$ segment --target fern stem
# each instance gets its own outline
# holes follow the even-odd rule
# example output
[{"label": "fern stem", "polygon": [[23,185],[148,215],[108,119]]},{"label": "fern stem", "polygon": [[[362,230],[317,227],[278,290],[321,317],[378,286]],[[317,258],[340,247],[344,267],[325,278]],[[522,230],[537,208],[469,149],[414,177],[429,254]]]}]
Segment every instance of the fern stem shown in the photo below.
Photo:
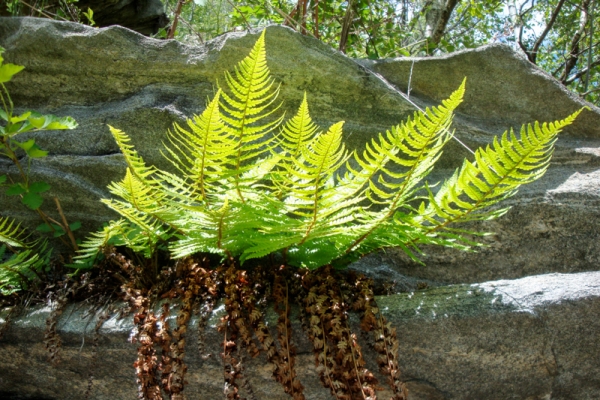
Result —
[{"label": "fern stem", "polygon": [[61,217],[63,222],[63,226],[65,231],[68,235],[71,242],[71,246],[76,252],[79,251],[79,248],[76,241],[72,231],[70,228],[59,201],[58,197],[54,197],[54,200],[56,204],[57,208],[58,211]]}]

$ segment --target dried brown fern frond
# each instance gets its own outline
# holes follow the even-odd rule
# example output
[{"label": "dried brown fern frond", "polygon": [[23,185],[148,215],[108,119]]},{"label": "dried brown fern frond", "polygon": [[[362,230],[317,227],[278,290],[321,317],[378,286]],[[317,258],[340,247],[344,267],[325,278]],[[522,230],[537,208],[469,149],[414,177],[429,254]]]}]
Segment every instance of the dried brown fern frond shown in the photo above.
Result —
[{"label": "dried brown fern frond", "polygon": [[396,328],[392,327],[383,316],[376,303],[372,287],[372,281],[363,276],[357,276],[353,275],[354,280],[353,285],[356,287],[357,291],[353,305],[353,309],[362,313],[361,318],[361,329],[366,332],[372,332],[375,344],[374,349],[378,353],[377,360],[380,370],[387,378],[388,383],[394,394],[392,400],[407,400],[408,396],[408,391],[405,384],[401,381],[401,374],[398,363],[399,342],[396,333]]},{"label": "dried brown fern frond", "polygon": [[273,295],[275,310],[279,314],[277,325],[277,336],[280,348],[280,357],[276,372],[276,378],[284,387],[285,392],[291,395],[294,400],[305,400],[303,392],[304,388],[296,375],[295,366],[296,349],[292,341],[292,332],[290,320],[290,315],[289,292],[288,283],[283,270],[275,275],[273,290]]}]

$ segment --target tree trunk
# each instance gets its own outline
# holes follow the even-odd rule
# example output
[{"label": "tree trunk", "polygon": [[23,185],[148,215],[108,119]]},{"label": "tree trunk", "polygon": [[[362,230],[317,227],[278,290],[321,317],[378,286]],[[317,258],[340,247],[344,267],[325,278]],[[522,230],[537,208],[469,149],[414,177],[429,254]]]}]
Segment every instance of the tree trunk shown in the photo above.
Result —
[{"label": "tree trunk", "polygon": [[429,53],[437,47],[445,33],[447,25],[455,8],[461,0],[433,0],[426,2],[424,7],[426,10],[425,18],[426,22],[425,35],[427,39],[427,53]]},{"label": "tree trunk", "polygon": [[571,40],[569,51],[563,72],[559,79],[562,83],[566,85],[568,81],[569,75],[576,65],[579,58],[580,48],[580,41],[585,32],[585,29],[589,19],[588,9],[591,0],[581,0],[581,10],[579,28]]}]

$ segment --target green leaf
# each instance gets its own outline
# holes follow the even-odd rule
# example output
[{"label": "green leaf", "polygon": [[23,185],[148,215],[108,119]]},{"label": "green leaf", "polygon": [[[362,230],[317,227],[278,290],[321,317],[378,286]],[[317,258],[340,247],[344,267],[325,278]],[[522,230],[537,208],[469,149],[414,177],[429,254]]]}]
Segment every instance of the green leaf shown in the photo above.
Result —
[{"label": "green leaf", "polygon": [[58,227],[60,228],[56,229],[53,235],[54,239],[55,238],[65,235],[67,233],[61,228],[63,227]]},{"label": "green leaf", "polygon": [[26,151],[28,151],[34,144],[35,146],[35,141],[34,139],[30,139],[24,142],[20,142],[15,140],[12,140],[12,143],[16,145],[22,149]]},{"label": "green leaf", "polygon": [[53,118],[52,122],[46,126],[45,130],[61,130],[74,129],[79,125],[73,118],[68,116],[66,117],[58,117],[51,115],[47,116]]},{"label": "green leaf", "polygon": [[42,149],[36,144],[34,144],[30,149],[26,151],[27,155],[31,158],[43,158],[47,156],[49,152]]},{"label": "green leaf", "polygon": [[[18,116],[12,116],[11,121],[13,123],[21,122],[27,120],[32,113],[31,111],[28,111]],[[7,120],[8,119],[3,117],[3,119]],[[0,116],[1,118],[1,114]]]},{"label": "green leaf", "polygon": [[59,237],[65,234],[66,233],[64,229],[59,225],[55,224],[51,224],[51,226],[46,223],[43,223],[36,227],[36,230],[43,233],[53,233],[53,237]]},{"label": "green leaf", "polygon": [[0,109],[0,118],[6,121],[8,121],[8,116],[5,110],[4,109]]},{"label": "green leaf", "polygon": [[52,227],[46,223],[42,223],[36,227],[36,230],[40,232],[47,233],[58,230],[62,230],[62,229],[59,225],[55,224],[52,224]]},{"label": "green leaf", "polygon": [[58,130],[73,129],[78,126],[77,122],[71,117],[59,117],[52,115],[44,115],[34,112],[26,119],[31,125],[34,128],[38,130]]},{"label": "green leaf", "polygon": [[0,175],[0,185],[7,181],[7,175]]},{"label": "green leaf", "polygon": [[69,228],[72,232],[77,230],[81,228],[82,225],[80,221],[76,221],[70,224],[69,223]]},{"label": "green leaf", "polygon": [[35,210],[39,208],[43,202],[43,198],[38,194],[37,193],[29,192],[24,195],[22,199],[22,203],[26,205],[29,209]]},{"label": "green leaf", "polygon": [[5,194],[9,196],[18,195],[26,193],[28,191],[20,184],[13,184],[9,186],[10,187],[6,190]]},{"label": "green leaf", "polygon": [[10,81],[13,75],[17,74],[19,72],[24,69],[24,66],[17,65],[8,63],[10,64],[5,64],[0,66],[0,83],[4,83]]},{"label": "green leaf", "polygon": [[30,184],[29,187],[29,192],[34,193],[40,193],[48,191],[50,189],[50,185],[48,183],[41,181],[43,182],[35,182]]}]

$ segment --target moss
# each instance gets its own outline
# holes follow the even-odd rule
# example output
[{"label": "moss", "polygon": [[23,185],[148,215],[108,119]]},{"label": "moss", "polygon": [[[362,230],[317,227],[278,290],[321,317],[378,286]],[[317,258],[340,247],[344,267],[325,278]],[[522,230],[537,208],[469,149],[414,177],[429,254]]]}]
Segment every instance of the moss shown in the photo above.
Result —
[{"label": "moss", "polygon": [[502,296],[495,292],[489,292],[472,285],[453,285],[406,293],[378,297],[377,302],[384,315],[391,319],[410,319],[415,318],[433,319],[454,316],[473,316],[478,314],[503,312],[516,310],[515,306],[504,304],[501,300]]}]

